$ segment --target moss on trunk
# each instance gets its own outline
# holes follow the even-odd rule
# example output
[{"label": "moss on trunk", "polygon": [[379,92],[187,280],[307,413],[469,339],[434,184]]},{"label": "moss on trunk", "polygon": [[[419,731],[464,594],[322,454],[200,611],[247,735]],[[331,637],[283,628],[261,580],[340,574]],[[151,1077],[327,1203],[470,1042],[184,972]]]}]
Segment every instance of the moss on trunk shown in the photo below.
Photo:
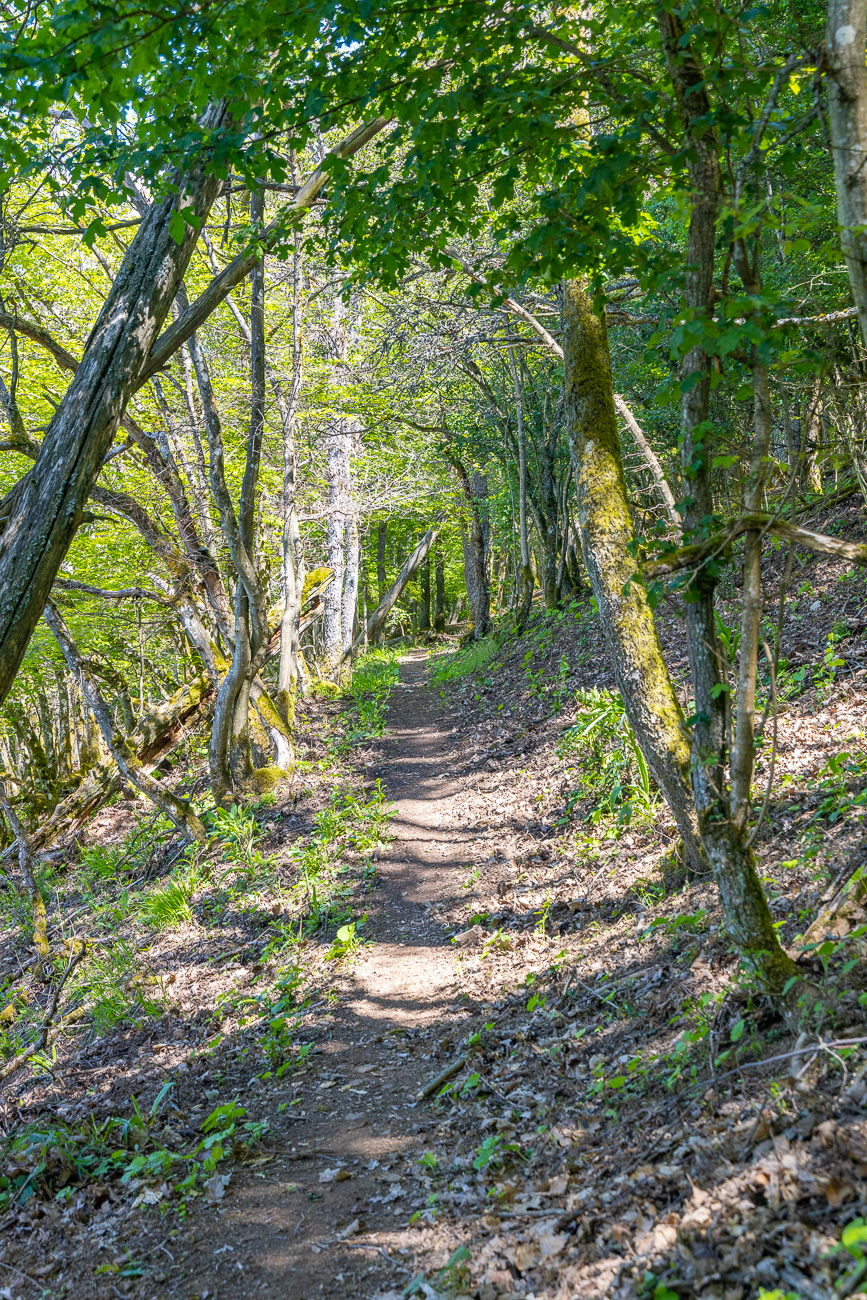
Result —
[{"label": "moss on trunk", "polygon": [[591,299],[580,281],[567,281],[563,287],[563,344],[567,425],[579,506],[579,522],[583,555],[626,712],[655,779],[668,802],[684,842],[687,861],[694,868],[706,866],[690,784],[690,749],[681,709],[664,661],[654,621],[643,586],[631,580],[637,567],[630,548],[635,536],[627,492],[615,409],[609,345],[604,321],[594,312]]}]

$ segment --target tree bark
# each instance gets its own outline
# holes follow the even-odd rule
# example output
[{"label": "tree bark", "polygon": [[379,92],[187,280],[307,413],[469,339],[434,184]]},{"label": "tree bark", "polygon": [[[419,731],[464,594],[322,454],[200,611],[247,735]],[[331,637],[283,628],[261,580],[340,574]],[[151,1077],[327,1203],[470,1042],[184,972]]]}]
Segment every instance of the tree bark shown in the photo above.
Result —
[{"label": "tree bark", "polygon": [[419,631],[424,632],[429,631],[431,627],[431,575],[430,554],[429,552],[419,569],[420,582]]},{"label": "tree bark", "polygon": [[518,631],[523,631],[530,616],[534,585],[530,556],[527,511],[527,473],[523,394],[513,346],[509,346],[509,357],[514,391],[518,461],[519,546],[521,562],[521,572],[516,623]]},{"label": "tree bark", "polygon": [[[388,614],[417,570],[427,558],[441,530],[439,525],[434,525],[424,536],[404,563],[396,579],[367,623],[366,636],[369,643],[373,642],[384,625]],[[356,653],[365,638],[363,630],[355,639],[350,649],[351,654]]]},{"label": "tree bark", "polygon": [[378,601],[382,601],[386,593],[386,554],[388,523],[386,519],[379,523],[377,531],[377,569]]},{"label": "tree bark", "polygon": [[360,555],[357,525],[350,500],[348,504],[349,512],[346,517],[344,533],[344,571],[341,604],[341,621],[342,655],[351,650],[357,618]]},{"label": "tree bark", "polygon": [[123,737],[115,733],[109,710],[100,692],[95,679],[89,671],[62,618],[54,606],[49,601],[44,612],[45,621],[55,638],[70,670],[80,682],[88,705],[95,716],[104,740],[122,776],[149,798],[160,811],[174,823],[188,841],[204,844],[207,837],[204,827],[189,802],[179,798],[166,789],[139,765],[134,752]]},{"label": "tree bark", "polygon": [[[754,638],[751,645],[742,644],[739,687],[744,691],[742,743],[730,772],[737,788],[729,797],[726,787],[727,701],[714,609],[716,577],[708,565],[700,568],[692,582],[686,609],[687,635],[695,706],[692,747],[691,780],[703,845],[713,869],[721,901],[726,929],[750,972],[769,992],[780,994],[796,967],[782,950],[755,867],[745,828],[750,791],[744,789],[746,774],[752,772],[753,737],[749,714],[754,705],[756,639],[761,611],[760,538],[752,539],[741,626]],[[684,304],[694,324],[713,318],[716,235],[722,200],[722,184],[717,133],[707,126],[713,115],[704,70],[676,13],[659,8],[659,24],[662,45],[688,149],[688,171],[692,191],[687,243],[687,265]],[[686,353],[682,363],[681,438],[684,491],[684,534],[698,535],[713,512],[711,427],[709,422],[710,360],[700,338]],[[764,463],[761,449],[770,433],[767,375],[762,380],[756,360],[753,373],[757,420],[749,493],[764,486]],[[742,242],[734,248],[736,264],[745,283],[758,278],[747,266]]]},{"label": "tree bark", "polygon": [[863,339],[867,344],[867,62],[864,57],[867,40],[867,0],[828,0],[827,17],[827,52],[829,120],[841,243]]},{"label": "tree bark", "polygon": [[343,598],[345,571],[346,511],[348,488],[351,436],[345,418],[338,416],[328,429],[326,450],[328,489],[326,539],[327,567],[332,571],[333,579],[324,593],[325,609],[323,627],[325,647],[325,671],[330,675],[339,671],[344,654],[343,615]]},{"label": "tree bark", "polygon": [[288,401],[280,402],[281,392],[278,384],[276,388],[283,432],[283,580],[285,604],[281,627],[281,644],[276,705],[285,723],[291,727],[294,719],[294,703],[296,691],[303,680],[298,672],[298,657],[300,650],[300,620],[305,567],[297,509],[297,463],[295,428],[303,381],[303,237],[301,231],[296,231],[293,262],[292,379]]},{"label": "tree bark", "polygon": [[434,624],[435,631],[439,633],[444,632],[446,623],[445,612],[445,584],[444,557],[442,552],[438,547],[435,552],[435,580],[436,600]]},{"label": "tree bark", "polygon": [[469,530],[462,526],[461,533],[464,558],[464,575],[472,625],[472,639],[478,640],[484,637],[490,629],[490,591],[487,568],[485,525],[483,510],[487,497],[487,484],[485,476],[474,470],[470,476],[463,464],[455,455],[450,453],[449,458],[456,471],[469,506]]},{"label": "tree bark", "polygon": [[[195,245],[198,229],[210,210],[222,182],[201,161],[186,178],[178,178],[176,194],[151,208],[139,227],[88,340],[81,363],[47,431],[36,463],[23,482],[13,489],[10,517],[0,539],[0,702],[4,701],[49,595],[51,585],[79,525],[86,502],[132,393],[140,385],[148,355],[174,298]],[[203,124],[209,134],[218,131],[227,120],[225,104],[208,109]],[[184,222],[177,240],[175,223],[180,210],[188,210],[193,222]]]},{"label": "tree bark", "polygon": [[687,862],[693,869],[706,866],[690,784],[690,749],[685,734],[683,715],[664,662],[653,617],[643,588],[632,580],[636,564],[629,548],[635,537],[628,499],[614,404],[610,356],[605,322],[593,313],[591,299],[579,281],[567,281],[563,287],[564,378],[566,398],[566,421],[578,501],[578,518],[584,558],[625,710],[653,775],[672,812],[683,841]]},{"label": "tree bark", "polygon": [[[264,260],[258,260],[251,278],[250,350],[251,354],[251,414],[246,458],[237,517],[226,485],[221,424],[207,366],[197,336],[190,337],[190,350],[198,383],[209,441],[211,489],[220,513],[221,524],[237,574],[232,662],[219,688],[209,747],[209,765],[215,802],[223,803],[237,784],[242,785],[252,769],[249,733],[249,707],[252,684],[264,662],[269,640],[266,599],[255,565],[256,533],[256,498],[264,425],[265,371],[264,300]],[[251,201],[251,220],[260,223],[263,212],[263,196],[253,195]]]}]

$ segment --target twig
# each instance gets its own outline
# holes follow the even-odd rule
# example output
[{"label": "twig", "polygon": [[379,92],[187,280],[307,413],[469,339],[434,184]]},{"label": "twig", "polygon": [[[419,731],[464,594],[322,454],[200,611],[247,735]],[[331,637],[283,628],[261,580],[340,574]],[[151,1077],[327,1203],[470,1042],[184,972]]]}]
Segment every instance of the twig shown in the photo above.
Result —
[{"label": "twig", "polygon": [[0,1261],[0,1267],[6,1268],[15,1273],[19,1276],[31,1282],[40,1290],[40,1283],[30,1276],[14,1266],[8,1264],[4,1262]]},{"label": "twig", "polygon": [[362,1243],[358,1242],[354,1243],[347,1242],[343,1242],[342,1245],[348,1248],[358,1248],[375,1250],[379,1253],[391,1263],[394,1264],[395,1262],[391,1256],[382,1248],[372,1243]]},{"label": "twig", "polygon": [[436,1091],[439,1087],[457,1074],[467,1063],[467,1056],[462,1056],[448,1066],[439,1074],[422,1090],[417,1093],[417,1101],[423,1100]]},{"label": "twig", "polygon": [[52,1024],[58,1008],[62,991],[73,971],[83,959],[88,948],[84,940],[78,940],[72,952],[66,969],[56,988],[36,1040],[31,1046],[17,1055],[0,1070],[0,1083],[12,1075],[30,1058],[47,1045]]},{"label": "twig", "polygon": [[[749,1068],[758,1068],[765,1065],[776,1062],[804,1056],[813,1048],[828,1051],[830,1055],[835,1055],[832,1049],[837,1049],[860,1045],[867,1043],[867,1036],[849,1039],[818,1043],[806,1048],[802,1048],[786,1053],[750,1062],[745,1062],[735,1068],[717,1076],[717,1080],[723,1079]],[[698,1086],[707,1087],[709,1082],[705,1080]],[[835,1056],[836,1061],[841,1059]]]},{"label": "twig", "polygon": [[[600,993],[585,984],[576,977],[574,981],[577,984],[587,992],[602,1002],[607,1006],[611,1007],[613,1004],[610,998],[603,997]],[[615,992],[620,990],[612,990],[612,994]]]},{"label": "twig", "polygon": [[575,978],[574,970],[571,970],[566,981],[562,992],[555,1006],[559,1009],[563,1004]]}]

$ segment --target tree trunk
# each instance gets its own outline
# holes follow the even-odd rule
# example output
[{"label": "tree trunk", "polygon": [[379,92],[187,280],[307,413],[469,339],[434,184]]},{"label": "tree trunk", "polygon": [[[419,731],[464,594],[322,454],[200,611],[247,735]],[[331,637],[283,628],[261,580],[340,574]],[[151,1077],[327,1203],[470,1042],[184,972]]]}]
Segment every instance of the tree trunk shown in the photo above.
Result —
[{"label": "tree trunk", "polygon": [[[235,595],[232,662],[221,683],[215,708],[209,750],[210,776],[216,803],[225,801],[236,782],[242,784],[251,767],[248,726],[250,690],[267,652],[269,639],[265,596],[255,565],[255,507],[264,421],[265,367],[264,312],[264,265],[260,260],[254,269],[251,286],[250,348],[251,352],[251,416],[245,468],[237,517],[226,483],[221,422],[204,354],[197,335],[188,340],[201,398],[209,446],[211,490],[220,514],[221,525],[238,578]],[[262,216],[262,196],[252,196],[251,215],[254,221]]]},{"label": "tree trunk", "polygon": [[279,385],[276,390],[283,428],[283,578],[285,605],[281,626],[281,645],[278,681],[277,707],[285,723],[291,727],[294,717],[294,696],[302,679],[298,670],[298,657],[300,650],[299,628],[305,571],[297,508],[297,462],[295,438],[295,427],[303,380],[303,346],[302,335],[303,313],[303,249],[302,234],[298,230],[295,237],[293,276],[292,351],[293,362],[292,381],[289,398],[284,410],[279,401]]},{"label": "tree trunk", "polygon": [[[771,992],[780,993],[795,967],[779,944],[744,830],[749,795],[743,785],[747,769],[752,772],[752,731],[748,716],[754,702],[756,645],[741,645],[740,687],[744,692],[744,730],[741,747],[735,752],[731,774],[737,788],[730,799],[726,794],[727,702],[714,610],[715,577],[705,565],[697,570],[686,606],[686,624],[695,707],[692,747],[691,780],[703,845],[713,868],[721,899],[726,929],[754,977]],[[704,70],[676,13],[660,9],[659,21],[662,44],[688,146],[692,203],[688,230],[685,305],[695,326],[713,317],[716,238],[722,195],[718,136],[707,125],[712,113]],[[713,510],[711,475],[712,450],[709,431],[710,361],[700,337],[682,359],[681,440],[685,498],[684,535],[698,535]],[[770,427],[766,373],[762,381],[754,364],[757,427],[754,436],[754,459],[748,491],[761,493]],[[747,574],[750,589],[745,594],[742,625],[756,635],[761,608],[760,538],[754,538]],[[745,282],[752,280],[741,241],[735,248],[736,263]],[[732,820],[735,809],[744,829]]]},{"label": "tree trunk", "polygon": [[[411,579],[418,569],[427,558],[440,532],[440,525],[434,525],[423,537],[403,565],[395,581],[367,623],[366,632],[368,642],[375,641],[389,613]],[[355,639],[351,647],[351,653],[356,653],[366,634],[362,631]]]},{"label": "tree trunk", "polygon": [[513,346],[509,346],[509,355],[513,384],[515,404],[518,460],[519,543],[521,564],[521,576],[518,600],[517,621],[518,631],[523,631],[530,616],[534,585],[530,557],[527,510],[527,470],[522,389]]},{"label": "tree trunk", "polygon": [[156,780],[139,765],[135,754],[124,737],[115,732],[109,710],[100,692],[95,679],[89,672],[63,620],[54,606],[49,601],[44,612],[45,621],[53,634],[70,669],[81,683],[86,700],[97,721],[104,740],[122,776],[148,797],[161,812],[174,823],[188,841],[204,844],[207,838],[205,829],[190,803],[177,797]]},{"label": "tree trunk", "polygon": [[478,640],[485,636],[490,628],[490,592],[487,567],[485,516],[483,512],[487,501],[487,483],[485,476],[476,471],[470,476],[462,462],[451,453],[449,459],[456,470],[469,506],[469,530],[462,526],[461,533],[464,561],[464,576],[472,625],[472,639]]},{"label": "tree trunk", "polygon": [[672,812],[684,844],[687,862],[694,868],[706,866],[690,785],[690,750],[684,734],[684,718],[664,662],[653,617],[644,590],[632,580],[637,565],[629,548],[635,537],[625,482],[614,403],[610,356],[605,322],[593,313],[591,299],[579,281],[567,281],[563,287],[564,380],[566,395],[566,420],[578,501],[578,517],[584,558],[625,710],[653,775]]},{"label": "tree trunk", "polygon": [[345,419],[338,417],[332,423],[327,435],[327,473],[328,487],[326,535],[327,567],[332,571],[333,579],[324,593],[325,609],[323,624],[325,671],[328,676],[338,671],[344,654],[343,621],[343,598],[345,567],[346,502],[348,485],[351,438],[348,434]]},{"label": "tree trunk", "polygon": [[429,552],[419,569],[420,585],[419,630],[423,632],[429,631],[431,627],[431,573],[430,554]]},{"label": "tree trunk", "polygon": [[386,555],[388,523],[386,519],[379,523],[377,531],[377,568],[378,602],[382,601],[386,593]]},{"label": "tree trunk", "polygon": [[436,599],[434,625],[435,631],[439,633],[444,632],[446,624],[445,607],[445,586],[444,557],[442,551],[438,548],[435,552],[435,581]]},{"label": "tree trunk", "polygon": [[[5,700],[32,633],[44,609],[55,576],[78,527],[85,505],[130,397],[140,383],[148,355],[172,303],[192,253],[199,229],[209,211],[222,183],[202,159],[185,178],[178,178],[176,193],[150,209],[138,228],[88,340],[82,361],[47,430],[36,464],[23,481],[11,491],[8,522],[0,538],[0,703]],[[227,120],[224,104],[207,110],[203,125],[208,132],[217,132]],[[179,243],[175,236],[175,223],[179,208],[188,211],[192,220],[183,224]]]},{"label": "tree trunk", "polygon": [[867,39],[867,0],[828,0],[827,17],[827,77],[830,132],[842,250],[845,258],[852,295],[856,306],[863,340],[867,343],[867,63],[864,58]]},{"label": "tree trunk", "polygon": [[357,616],[360,554],[358,533],[356,521],[352,514],[347,514],[344,536],[344,572],[341,607],[342,655],[350,651],[353,642]]}]

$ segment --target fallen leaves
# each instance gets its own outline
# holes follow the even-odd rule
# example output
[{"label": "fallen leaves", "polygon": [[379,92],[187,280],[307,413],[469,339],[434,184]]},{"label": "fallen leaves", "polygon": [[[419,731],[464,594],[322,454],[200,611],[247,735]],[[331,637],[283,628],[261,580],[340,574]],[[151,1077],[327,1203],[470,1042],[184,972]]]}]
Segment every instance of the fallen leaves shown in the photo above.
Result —
[{"label": "fallen leaves", "polygon": [[319,1173],[318,1180],[320,1184],[329,1184],[337,1182],[347,1181],[352,1178],[352,1173],[343,1168],[336,1167],[331,1169],[326,1168]]},{"label": "fallen leaves", "polygon": [[213,1203],[219,1202],[224,1199],[225,1193],[231,1179],[231,1172],[227,1173],[216,1173],[204,1183],[204,1187],[207,1198]]}]

